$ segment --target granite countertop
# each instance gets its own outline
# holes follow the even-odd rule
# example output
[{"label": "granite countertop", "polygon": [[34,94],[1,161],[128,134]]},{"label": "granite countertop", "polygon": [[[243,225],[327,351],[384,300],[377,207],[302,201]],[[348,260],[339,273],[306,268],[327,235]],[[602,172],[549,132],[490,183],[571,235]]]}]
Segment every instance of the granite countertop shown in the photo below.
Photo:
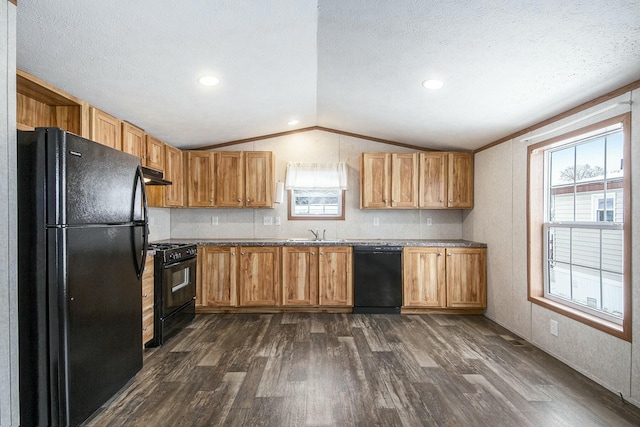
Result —
[{"label": "granite countertop", "polygon": [[392,246],[415,247],[461,247],[478,248],[487,247],[486,243],[477,242],[459,239],[362,239],[358,238],[346,239],[338,239],[314,240],[303,238],[247,238],[213,239],[190,238],[186,239],[170,239],[157,241],[152,243],[189,243],[204,246]]}]

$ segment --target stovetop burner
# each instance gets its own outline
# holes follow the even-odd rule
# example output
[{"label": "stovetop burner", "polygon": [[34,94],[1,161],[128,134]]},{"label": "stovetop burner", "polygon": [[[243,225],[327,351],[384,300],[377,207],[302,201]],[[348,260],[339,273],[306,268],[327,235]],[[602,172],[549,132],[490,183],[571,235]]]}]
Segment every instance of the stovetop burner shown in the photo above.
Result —
[{"label": "stovetop burner", "polygon": [[165,262],[176,261],[182,259],[193,257],[197,254],[197,245],[186,243],[150,243],[148,246],[149,249],[155,251],[155,256],[161,259]]}]

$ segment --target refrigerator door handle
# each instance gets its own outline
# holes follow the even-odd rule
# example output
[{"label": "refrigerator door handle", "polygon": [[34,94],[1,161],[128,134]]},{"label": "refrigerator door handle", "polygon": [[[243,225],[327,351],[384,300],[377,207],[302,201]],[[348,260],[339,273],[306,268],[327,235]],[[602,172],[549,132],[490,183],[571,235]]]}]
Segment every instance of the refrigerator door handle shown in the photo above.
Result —
[{"label": "refrigerator door handle", "polygon": [[[148,235],[148,206],[146,190],[141,165],[137,167],[136,173],[135,186],[133,194],[132,217],[135,217],[136,202],[137,198],[136,197],[139,187],[141,191],[143,208],[143,215],[142,219],[138,221],[134,221],[135,225],[141,225],[142,233],[141,261],[140,265],[136,265],[136,270],[139,279],[142,276],[147,257]],[[137,253],[135,259],[136,264],[139,258]]]}]

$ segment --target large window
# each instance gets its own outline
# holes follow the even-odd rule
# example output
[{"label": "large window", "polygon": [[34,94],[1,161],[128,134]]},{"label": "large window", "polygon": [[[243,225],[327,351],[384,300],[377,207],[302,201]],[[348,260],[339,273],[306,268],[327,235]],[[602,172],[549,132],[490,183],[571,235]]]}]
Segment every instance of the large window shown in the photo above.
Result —
[{"label": "large window", "polygon": [[628,116],[625,115],[576,132],[531,146],[529,152],[529,236],[530,240],[529,265],[530,300],[630,340],[630,279],[629,214],[630,172],[627,152],[629,148]]}]

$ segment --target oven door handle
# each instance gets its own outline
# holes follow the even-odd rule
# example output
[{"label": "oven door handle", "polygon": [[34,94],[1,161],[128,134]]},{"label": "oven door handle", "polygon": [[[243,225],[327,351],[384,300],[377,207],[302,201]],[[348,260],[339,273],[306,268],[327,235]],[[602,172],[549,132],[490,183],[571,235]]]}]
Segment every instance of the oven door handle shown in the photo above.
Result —
[{"label": "oven door handle", "polygon": [[165,269],[169,269],[184,263],[187,261],[194,259],[194,257],[189,257],[191,258],[185,258],[173,263],[164,265],[163,268]]},{"label": "oven door handle", "polygon": [[190,283],[189,282],[185,282],[175,287],[172,287],[171,290],[173,292],[175,292],[179,290],[188,286],[189,286]]}]

